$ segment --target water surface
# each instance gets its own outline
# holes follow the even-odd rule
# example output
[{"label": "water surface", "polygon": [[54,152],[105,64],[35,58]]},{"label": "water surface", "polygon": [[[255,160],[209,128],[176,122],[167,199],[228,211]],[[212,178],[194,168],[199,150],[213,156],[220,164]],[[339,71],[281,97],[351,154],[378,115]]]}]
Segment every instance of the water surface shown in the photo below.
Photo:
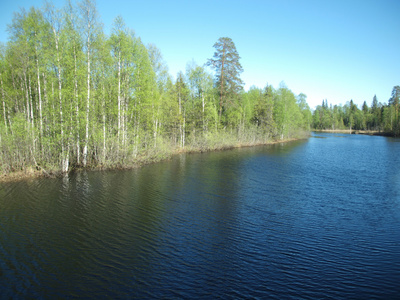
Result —
[{"label": "water surface", "polygon": [[336,299],[340,298],[381,299],[397,298],[400,291],[400,140],[391,138],[340,134],[317,134],[305,141],[201,154],[179,155],[168,161],[129,171],[101,172],[86,172],[59,179],[38,179],[0,184],[0,298],[62,298],[73,297],[96,298],[247,298]]}]

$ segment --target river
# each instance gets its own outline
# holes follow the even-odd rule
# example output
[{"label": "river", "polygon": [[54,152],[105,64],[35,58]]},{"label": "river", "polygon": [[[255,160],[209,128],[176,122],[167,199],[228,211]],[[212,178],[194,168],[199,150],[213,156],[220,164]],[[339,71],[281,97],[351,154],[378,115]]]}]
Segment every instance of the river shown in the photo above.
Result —
[{"label": "river", "polygon": [[209,153],[177,155],[170,160],[128,171],[83,172],[57,179],[34,179],[18,182],[0,184],[0,298],[26,299],[99,298],[125,299],[138,298],[212,298],[331,299],[392,299],[400,296],[400,140],[388,137],[315,133],[308,140]]}]

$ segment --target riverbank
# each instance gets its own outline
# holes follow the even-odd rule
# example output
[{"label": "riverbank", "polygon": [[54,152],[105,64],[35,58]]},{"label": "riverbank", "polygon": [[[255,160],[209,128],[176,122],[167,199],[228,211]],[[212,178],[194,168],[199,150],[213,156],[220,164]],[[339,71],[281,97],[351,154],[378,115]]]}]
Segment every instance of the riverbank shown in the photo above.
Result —
[{"label": "riverbank", "polygon": [[[169,159],[174,155],[186,153],[188,154],[195,153],[202,153],[216,151],[221,151],[238,148],[259,146],[268,145],[291,142],[292,141],[306,139],[309,135],[305,135],[300,137],[275,140],[267,140],[263,141],[255,140],[252,142],[242,142],[238,141],[234,142],[229,140],[226,141],[222,140],[217,143],[207,145],[200,143],[193,145],[189,145],[183,148],[177,147],[162,151],[151,152],[138,156],[131,162],[127,164],[116,163],[107,165],[99,165],[75,168],[71,168],[68,173],[80,172],[84,170],[97,171],[120,170],[132,169]],[[0,174],[0,183],[5,182],[9,182],[25,180],[42,177],[54,178],[64,176],[65,174],[55,168],[47,169],[31,167],[28,167],[23,170]]]},{"label": "riverbank", "polygon": [[379,131],[365,130],[351,130],[347,129],[343,130],[324,130],[320,129],[322,130],[313,130],[313,132],[335,133],[357,134],[369,135],[376,136],[386,136],[393,137],[394,135],[392,133]]}]

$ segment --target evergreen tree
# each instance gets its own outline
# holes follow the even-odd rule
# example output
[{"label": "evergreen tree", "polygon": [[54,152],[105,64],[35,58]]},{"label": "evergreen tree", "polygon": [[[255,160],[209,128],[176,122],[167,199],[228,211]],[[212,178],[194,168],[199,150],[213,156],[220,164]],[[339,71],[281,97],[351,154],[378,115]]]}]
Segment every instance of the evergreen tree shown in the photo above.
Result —
[{"label": "evergreen tree", "polygon": [[219,119],[221,122],[222,113],[228,106],[233,104],[234,98],[238,96],[243,87],[243,82],[240,78],[240,74],[244,71],[239,61],[240,57],[236,49],[234,42],[229,37],[222,37],[214,44],[215,52],[213,58],[208,60],[207,65],[212,66],[216,73],[216,84],[219,96]]}]

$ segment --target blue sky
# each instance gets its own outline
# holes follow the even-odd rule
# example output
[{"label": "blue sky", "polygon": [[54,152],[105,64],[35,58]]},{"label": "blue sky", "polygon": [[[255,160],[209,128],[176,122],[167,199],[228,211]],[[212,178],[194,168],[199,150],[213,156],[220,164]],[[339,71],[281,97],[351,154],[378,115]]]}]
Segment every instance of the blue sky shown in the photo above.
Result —
[{"label": "blue sky", "polygon": [[[400,23],[400,0],[362,0],[279,1],[231,0],[161,1],[157,0],[121,1],[97,0],[97,7],[103,23],[105,33],[109,34],[115,17],[121,15],[129,28],[133,29],[144,43],[153,43],[160,49],[172,75],[175,77],[178,71],[185,71],[187,63],[193,60],[200,65],[213,56],[214,51],[213,44],[221,37],[231,37],[239,53],[244,71],[241,76],[247,89],[253,85],[263,88],[267,83],[277,88],[282,81],[296,94],[303,93],[307,95],[307,100],[312,108],[322,103],[323,98],[334,104],[344,104],[352,99],[359,106],[365,100],[369,106],[375,93],[381,103],[387,103],[394,85],[400,85],[400,41],[399,37]],[[23,7],[28,9],[32,6],[41,7],[44,2],[29,0],[0,0],[0,42],[7,42],[6,26],[11,23],[13,13]],[[65,4],[64,0],[52,1],[58,8]]]}]

